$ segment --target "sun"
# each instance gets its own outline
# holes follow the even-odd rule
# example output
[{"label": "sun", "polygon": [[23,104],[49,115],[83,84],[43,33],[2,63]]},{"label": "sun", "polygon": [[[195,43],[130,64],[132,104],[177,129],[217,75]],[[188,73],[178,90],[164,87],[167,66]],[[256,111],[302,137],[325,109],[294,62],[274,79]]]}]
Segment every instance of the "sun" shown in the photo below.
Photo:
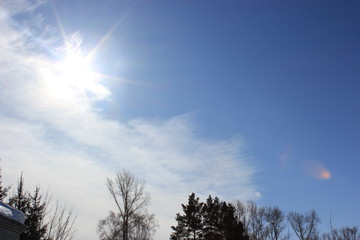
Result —
[{"label": "sun", "polygon": [[115,31],[119,24],[123,21],[123,17],[119,18],[115,23],[101,38],[87,54],[82,54],[81,47],[83,38],[80,33],[76,32],[70,35],[66,34],[55,4],[52,5],[57,24],[64,44],[54,51],[54,57],[58,60],[54,62],[50,62],[50,67],[40,72],[44,75],[47,87],[46,87],[50,97],[60,98],[62,100],[69,99],[106,100],[111,93],[109,89],[102,84],[100,84],[100,80],[105,79],[123,82],[134,82],[125,79],[116,77],[95,71],[93,66],[97,53],[108,40],[111,34]]},{"label": "sun", "polygon": [[95,71],[90,57],[83,55],[79,50],[68,48],[60,59],[52,64],[52,72],[51,76],[47,82],[48,88],[52,96],[62,99],[72,99],[82,97],[82,98],[103,99],[109,94],[109,90],[100,84],[99,81],[102,75]]},{"label": "sun", "polygon": [[96,73],[92,69],[91,62],[89,58],[82,56],[79,52],[72,50],[68,50],[64,59],[58,64],[59,76],[61,81],[66,85],[81,88],[87,88],[93,84],[96,78]]}]

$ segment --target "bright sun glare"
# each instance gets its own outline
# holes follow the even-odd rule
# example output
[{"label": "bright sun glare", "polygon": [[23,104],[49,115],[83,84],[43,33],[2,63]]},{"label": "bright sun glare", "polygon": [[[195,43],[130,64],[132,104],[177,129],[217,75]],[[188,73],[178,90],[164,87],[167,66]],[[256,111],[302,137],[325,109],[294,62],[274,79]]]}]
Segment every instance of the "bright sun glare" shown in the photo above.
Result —
[{"label": "bright sun glare", "polygon": [[91,65],[91,61],[88,57],[81,55],[81,53],[77,51],[72,49],[68,49],[65,56],[61,61],[57,62],[52,66],[54,66],[52,75],[51,80],[48,85],[53,95],[64,99],[68,98],[72,98],[82,96],[89,96],[89,92],[92,97],[97,99],[101,99],[107,96],[109,92],[106,88],[96,82],[99,78],[99,74],[94,71]]},{"label": "bright sun glare", "polygon": [[82,88],[86,88],[93,84],[95,79],[95,72],[91,69],[90,60],[84,57],[78,53],[73,51],[68,51],[67,55],[63,61],[59,63],[59,73],[60,79],[65,85]]},{"label": "bright sun glare", "polygon": [[62,99],[75,99],[82,98],[100,100],[104,99],[111,94],[110,90],[97,82],[102,78],[106,78],[114,80],[121,80],[121,79],[98,73],[92,67],[92,61],[98,50],[105,44],[109,37],[121,22],[122,18],[119,19],[99,41],[87,55],[82,55],[80,49],[82,39],[78,33],[68,36],[65,32],[55,5],[53,5],[53,10],[65,47],[65,55],[63,59],[51,65],[50,73],[47,68],[45,75],[47,83],[47,87],[51,96]]}]

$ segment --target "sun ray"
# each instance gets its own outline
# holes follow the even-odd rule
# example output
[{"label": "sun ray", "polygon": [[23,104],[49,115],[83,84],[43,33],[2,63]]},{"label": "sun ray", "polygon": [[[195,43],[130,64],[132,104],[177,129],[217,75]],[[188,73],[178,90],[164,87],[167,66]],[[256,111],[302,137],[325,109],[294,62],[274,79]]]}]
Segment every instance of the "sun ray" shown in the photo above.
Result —
[{"label": "sun ray", "polygon": [[62,25],[60,17],[58,11],[54,2],[54,0],[50,0],[50,1],[53,11],[58,27],[60,31],[61,36],[64,44],[67,45],[67,39],[65,31],[63,25]]},{"label": "sun ray", "polygon": [[126,11],[112,26],[103,36],[98,42],[93,49],[89,52],[88,57],[91,59],[93,59],[97,51],[107,42],[109,38],[112,34],[125,19],[128,14],[132,8],[133,7],[131,7],[126,10]]},{"label": "sun ray", "polygon": [[145,86],[146,84],[142,82],[136,81],[114,76],[101,73],[95,72],[95,74],[97,78],[106,79],[119,82],[126,83],[139,86]]}]

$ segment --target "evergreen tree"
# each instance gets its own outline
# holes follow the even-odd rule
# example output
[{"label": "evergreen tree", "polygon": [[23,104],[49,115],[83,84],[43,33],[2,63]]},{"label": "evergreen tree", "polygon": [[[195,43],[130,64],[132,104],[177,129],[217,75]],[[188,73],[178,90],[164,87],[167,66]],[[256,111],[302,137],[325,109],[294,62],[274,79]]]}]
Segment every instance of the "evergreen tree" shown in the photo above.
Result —
[{"label": "evergreen tree", "polygon": [[176,226],[172,226],[173,232],[170,238],[172,240],[189,240],[193,239],[220,240],[246,240],[250,239],[246,236],[243,224],[237,218],[235,214],[235,207],[225,202],[221,202],[217,197],[213,199],[210,195],[205,203],[200,202],[198,197],[196,199],[194,192],[189,196],[188,205],[182,205],[184,215],[177,213],[176,218],[178,225]]},{"label": "evergreen tree", "polygon": [[220,209],[220,229],[222,233],[222,239],[227,240],[234,240],[247,239],[249,238],[245,235],[245,231],[243,225],[240,221],[238,221],[236,216],[235,213],[235,207],[230,204],[225,203],[227,202],[222,202]]},{"label": "evergreen tree", "polygon": [[203,212],[203,214],[204,236],[206,240],[216,240],[221,238],[221,234],[220,230],[221,226],[221,218],[220,220],[221,208],[220,210],[221,205],[219,200],[216,196],[213,200],[210,194],[207,200],[203,207],[202,214]]},{"label": "evergreen tree", "polygon": [[[25,190],[23,174],[21,173],[16,190],[8,198],[7,204],[19,210],[25,214],[25,220],[24,224],[28,229],[20,235],[20,240],[70,240],[75,232],[74,225],[76,218],[72,213],[72,212],[63,207],[59,206],[59,203],[56,204],[55,210],[47,212],[47,207],[49,203],[48,198],[41,195],[40,191],[40,187],[36,187],[34,193],[30,194]],[[0,166],[0,200],[4,200],[8,193],[10,187],[2,187],[1,168]],[[50,214],[47,218],[49,222],[45,223],[46,214]],[[148,219],[142,219],[142,223],[150,220]]]},{"label": "evergreen tree", "polygon": [[23,175],[21,172],[20,180],[19,178],[17,189],[9,199],[8,202],[9,205],[19,210],[25,214],[26,215],[27,215],[29,208],[30,201],[29,194],[25,191],[24,186],[24,182]]},{"label": "evergreen tree", "polygon": [[21,211],[25,214],[25,221],[24,223],[27,228],[25,232],[20,235],[20,240],[42,240],[46,232],[47,228],[46,224],[44,223],[44,219],[46,214],[46,210],[47,202],[43,200],[43,198],[40,192],[40,188],[37,186],[33,194],[26,193],[24,186],[24,179],[22,173],[18,182],[17,190],[9,199],[8,204],[13,207]]},{"label": "evergreen tree", "polygon": [[44,236],[47,230],[47,226],[44,222],[44,218],[46,213],[47,202],[43,200],[43,196],[40,193],[40,188],[38,187],[37,186],[33,194],[29,196],[30,200],[30,203],[29,208],[25,222],[27,229],[24,234],[24,238],[22,239],[31,240],[38,240],[43,239]]},{"label": "evergreen tree", "polygon": [[[17,191],[13,193],[13,194],[9,199],[8,204],[13,207],[19,210],[25,214],[26,222],[25,220],[25,225],[28,227],[26,223],[28,214],[29,213],[30,203],[30,199],[29,194],[25,191],[24,186],[24,180],[22,172],[20,178],[18,182]],[[20,240],[28,240],[27,236],[26,232],[23,232],[20,236]]]},{"label": "evergreen tree", "polygon": [[182,204],[182,208],[184,213],[183,215],[177,213],[176,220],[178,224],[175,228],[175,226],[170,227],[175,231],[171,235],[170,239],[173,240],[198,240],[203,239],[203,234],[202,213],[202,209],[203,203],[199,202],[199,198],[194,196],[196,195],[193,192],[189,197],[188,204],[186,205]]},{"label": "evergreen tree", "polygon": [[0,166],[0,201],[2,201],[6,198],[11,187],[9,186],[4,187],[2,181],[2,169]]}]

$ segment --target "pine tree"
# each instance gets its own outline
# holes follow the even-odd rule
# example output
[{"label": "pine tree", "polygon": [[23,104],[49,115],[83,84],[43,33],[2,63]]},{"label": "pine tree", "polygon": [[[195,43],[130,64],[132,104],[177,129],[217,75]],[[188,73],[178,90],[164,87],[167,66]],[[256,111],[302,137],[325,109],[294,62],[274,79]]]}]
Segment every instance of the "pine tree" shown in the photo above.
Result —
[{"label": "pine tree", "polygon": [[175,231],[171,235],[170,240],[198,240],[203,239],[203,234],[202,213],[202,209],[203,203],[199,202],[199,198],[194,196],[196,195],[193,192],[189,197],[188,204],[186,205],[182,204],[182,207],[184,214],[182,215],[178,213],[176,217],[176,220],[178,224],[175,228],[175,226],[170,227]]},{"label": "pine tree", "polygon": [[43,196],[40,193],[40,188],[36,187],[34,192],[33,195],[29,195],[30,201],[29,208],[26,220],[25,219],[25,224],[27,227],[27,229],[24,234],[25,235],[23,239],[30,240],[38,240],[42,239],[45,234],[47,230],[47,226],[44,222],[44,218],[46,213],[47,202],[43,200]]},{"label": "pine tree", "polygon": [[12,186],[8,186],[4,187],[2,181],[2,169],[0,166],[0,201],[2,201],[6,198],[11,187]]},{"label": "pine tree", "polygon": [[25,214],[26,215],[28,211],[30,202],[29,194],[25,191],[24,186],[24,182],[23,175],[22,172],[20,178],[18,182],[17,191],[11,196],[10,197],[8,203],[11,206],[19,210]]},{"label": "pine tree", "polygon": [[213,200],[210,194],[207,200],[203,207],[202,213],[203,215],[204,232],[204,236],[206,240],[216,240],[221,238],[220,225],[221,225],[220,220],[220,215],[221,213],[220,208],[221,204],[220,203],[219,198],[215,197]]},{"label": "pine tree", "polygon": [[[13,207],[19,210],[25,214],[26,218],[27,218],[29,211],[30,203],[30,199],[29,194],[25,191],[24,186],[24,182],[23,175],[22,172],[20,178],[18,182],[17,190],[9,199],[8,204]],[[26,237],[26,232],[25,232],[20,235],[20,240],[28,240],[27,235]],[[25,221],[25,225],[27,226],[26,223]]]},{"label": "pine tree", "polygon": [[202,239],[211,240],[249,240],[249,238],[246,234],[242,222],[238,220],[235,214],[235,207],[225,202],[221,202],[217,197],[213,199],[210,195],[205,203],[200,202],[198,197],[197,199],[193,192],[189,197],[188,204],[186,205],[182,204],[184,214],[177,213],[176,218],[177,226],[172,226],[173,232],[170,237],[171,240],[204,240]]},{"label": "pine tree", "polygon": [[27,228],[25,232],[20,235],[20,240],[41,240],[45,234],[47,227],[44,223],[44,219],[46,212],[46,208],[47,204],[40,193],[40,188],[37,186],[33,194],[26,193],[24,186],[24,179],[22,173],[18,182],[17,190],[9,199],[8,204],[13,207],[21,211],[25,214],[26,218],[24,223]]},{"label": "pine tree", "polygon": [[224,240],[234,240],[247,239],[249,238],[245,235],[245,231],[242,222],[238,221],[238,220],[235,214],[235,207],[230,204],[223,202],[220,208],[221,214],[220,219],[221,217],[220,224],[221,222],[220,228],[222,232],[222,235]]}]

